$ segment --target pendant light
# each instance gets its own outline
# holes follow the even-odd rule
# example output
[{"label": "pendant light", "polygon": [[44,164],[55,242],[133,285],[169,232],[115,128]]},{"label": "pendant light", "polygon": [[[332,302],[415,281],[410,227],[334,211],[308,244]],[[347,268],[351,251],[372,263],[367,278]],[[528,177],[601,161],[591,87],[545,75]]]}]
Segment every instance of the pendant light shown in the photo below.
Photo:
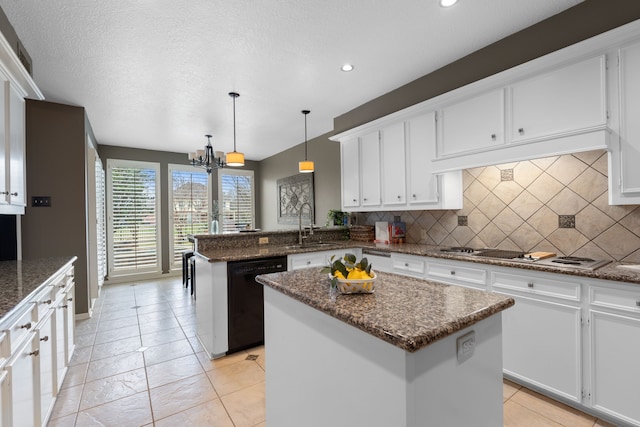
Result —
[{"label": "pendant light", "polygon": [[307,116],[310,112],[310,110],[301,110],[302,114],[304,115],[305,121],[305,160],[299,162],[299,173],[309,173],[314,172],[314,162],[308,160],[307,155]]},{"label": "pendant light", "polygon": [[226,155],[226,165],[236,167],[244,166],[244,154],[236,151],[236,129],[235,106],[235,101],[240,95],[235,92],[230,92],[228,95],[233,98],[233,119],[234,141],[234,148],[233,152],[228,152]]}]

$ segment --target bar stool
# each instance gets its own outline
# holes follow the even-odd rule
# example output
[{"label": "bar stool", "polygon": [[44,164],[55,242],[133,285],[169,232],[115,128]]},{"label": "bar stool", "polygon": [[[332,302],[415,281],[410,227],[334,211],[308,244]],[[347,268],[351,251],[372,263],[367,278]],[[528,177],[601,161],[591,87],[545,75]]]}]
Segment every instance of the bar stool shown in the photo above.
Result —
[{"label": "bar stool", "polygon": [[196,297],[195,292],[196,284],[196,258],[193,256],[188,259],[188,260],[191,285],[191,295],[193,295],[194,300]]},{"label": "bar stool", "polygon": [[188,287],[191,277],[190,272],[190,266],[189,261],[194,255],[194,250],[187,250],[182,253],[182,273],[183,283],[184,287]]}]

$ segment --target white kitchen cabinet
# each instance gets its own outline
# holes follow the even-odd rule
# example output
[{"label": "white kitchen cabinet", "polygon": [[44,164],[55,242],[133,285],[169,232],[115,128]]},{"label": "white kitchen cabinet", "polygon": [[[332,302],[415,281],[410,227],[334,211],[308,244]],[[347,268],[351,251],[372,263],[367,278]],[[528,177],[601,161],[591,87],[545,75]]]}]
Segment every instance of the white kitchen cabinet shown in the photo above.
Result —
[{"label": "white kitchen cabinet", "polygon": [[503,313],[503,371],[514,378],[534,385],[577,403],[582,403],[582,313],[580,301],[580,282],[559,280],[544,274],[529,272],[499,270],[492,272],[491,285],[493,291],[511,296],[515,299],[515,305]]},{"label": "white kitchen cabinet", "polygon": [[451,260],[443,261],[434,261],[430,258],[427,263],[426,272],[426,277],[429,279],[446,283],[482,290],[486,290],[487,286],[486,280],[487,276],[486,270],[479,265]]},{"label": "white kitchen cabinet", "polygon": [[638,118],[640,114],[640,42],[621,47],[618,51],[618,86],[614,89],[618,98],[619,114],[619,134],[614,138],[611,146],[609,167],[609,203],[615,205],[634,204],[640,204],[640,156],[640,122]]},{"label": "white kitchen cabinet", "polygon": [[360,138],[360,167],[361,199],[361,207],[370,209],[381,206],[381,175],[380,171],[381,167],[380,156],[380,139],[379,132],[375,131],[364,135]]},{"label": "white kitchen cabinet", "polygon": [[390,273],[393,271],[393,267],[391,258],[391,254],[387,252],[378,251],[374,251],[367,249],[363,251],[362,256],[367,258],[368,262],[372,267],[373,271],[378,272],[385,272]]},{"label": "white kitchen cabinet", "polygon": [[510,101],[511,121],[509,140],[513,142],[546,139],[604,127],[607,123],[606,96],[606,57],[601,55],[547,72],[539,74],[534,77],[514,83],[508,89]]},{"label": "white kitchen cabinet", "polygon": [[49,309],[45,316],[39,321],[36,328],[38,339],[38,348],[37,363],[39,364],[40,414],[40,419],[38,424],[42,424],[46,420],[53,407],[53,400],[57,392],[57,374],[55,358],[55,346],[56,344],[54,332],[56,318],[54,310]]},{"label": "white kitchen cabinet", "polygon": [[434,111],[416,114],[391,120],[386,118],[380,123],[375,122],[365,125],[364,129],[351,130],[347,135],[337,135],[331,139],[341,141],[342,209],[346,211],[451,209],[462,209],[462,175],[460,170],[434,175],[432,160],[435,156],[436,124]]},{"label": "white kitchen cabinet", "polygon": [[360,206],[360,161],[359,138],[355,137],[341,143],[341,162],[342,210],[349,211]]},{"label": "white kitchen cabinet", "polygon": [[421,256],[411,255],[392,253],[391,256],[392,272],[398,274],[420,278],[425,278],[426,262],[426,258]]},{"label": "white kitchen cabinet", "polygon": [[440,110],[438,117],[439,136],[437,147],[437,157],[442,157],[458,155],[464,153],[482,151],[505,144],[504,101],[504,89],[499,89],[478,95],[447,106]]},{"label": "white kitchen cabinet", "polygon": [[405,126],[404,122],[398,122],[381,129],[382,175],[382,203],[385,207],[399,205],[406,205],[407,201],[406,192],[406,181],[405,134]]},{"label": "white kitchen cabinet", "polygon": [[65,286],[59,291],[55,306],[56,344],[57,388],[59,390],[61,386],[73,353],[75,342],[75,325],[73,300],[74,286],[74,281],[64,283]]},{"label": "white kitchen cabinet", "polygon": [[8,373],[7,382],[9,394],[8,415],[9,425],[15,427],[34,427],[38,425],[40,417],[40,406],[38,348],[38,334],[30,331],[19,348],[13,353],[5,368]]},{"label": "white kitchen cabinet", "polygon": [[26,199],[25,154],[25,96],[34,99],[44,99],[43,95],[37,87],[6,39],[0,33],[0,214],[20,215],[25,213]]},{"label": "white kitchen cabinet", "polygon": [[288,271],[306,268],[319,267],[323,267],[328,266],[332,256],[334,260],[342,258],[347,253],[354,254],[358,260],[362,257],[362,250],[359,248],[350,248],[348,249],[326,250],[324,251],[310,252],[295,254],[291,254],[287,256],[287,269]]},{"label": "white kitchen cabinet", "polygon": [[594,284],[590,287],[590,308],[589,312],[590,330],[590,376],[591,382],[589,395],[592,407],[634,425],[640,425],[640,390],[636,382],[640,375],[640,314],[640,291],[636,285],[627,285],[615,283],[607,283],[605,287]]}]

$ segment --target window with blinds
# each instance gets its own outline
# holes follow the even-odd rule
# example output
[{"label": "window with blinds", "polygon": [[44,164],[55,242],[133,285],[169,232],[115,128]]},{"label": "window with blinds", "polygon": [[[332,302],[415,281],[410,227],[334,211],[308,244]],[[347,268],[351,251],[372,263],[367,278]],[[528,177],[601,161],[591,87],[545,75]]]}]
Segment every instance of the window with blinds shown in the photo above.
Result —
[{"label": "window with blinds", "polygon": [[209,175],[203,170],[196,169],[192,166],[178,165],[169,165],[170,192],[169,197],[170,227],[172,231],[170,244],[172,256],[171,269],[182,269],[182,251],[193,249],[193,244],[186,239],[189,234],[208,234],[211,220],[210,207],[211,193],[209,183]]},{"label": "window with blinds", "polygon": [[96,158],[95,164],[96,184],[96,210],[97,236],[98,286],[102,286],[107,273],[106,236],[105,209],[105,175],[100,158]]},{"label": "window with blinds", "polygon": [[109,276],[119,276],[141,273],[160,272],[160,225],[159,165],[155,163],[108,159],[107,169],[108,177],[108,218]]},{"label": "window with blinds", "polygon": [[220,202],[220,221],[223,232],[234,232],[242,229],[251,228],[255,228],[254,197],[254,176],[253,171],[223,169],[219,171],[219,187],[218,191]]}]

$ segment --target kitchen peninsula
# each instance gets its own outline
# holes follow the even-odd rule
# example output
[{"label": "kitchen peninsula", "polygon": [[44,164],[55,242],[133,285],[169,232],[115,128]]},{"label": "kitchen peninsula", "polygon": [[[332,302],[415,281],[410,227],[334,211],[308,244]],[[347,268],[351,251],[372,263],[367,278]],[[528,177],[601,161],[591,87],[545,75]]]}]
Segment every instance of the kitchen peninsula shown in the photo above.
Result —
[{"label": "kitchen peninsula", "polygon": [[502,425],[502,311],[514,304],[514,300],[508,297],[440,283],[379,272],[375,292],[370,294],[330,296],[328,278],[318,267],[258,276],[256,280],[264,285],[266,358],[268,362],[266,391],[267,415],[270,424],[281,426],[351,426]]}]

